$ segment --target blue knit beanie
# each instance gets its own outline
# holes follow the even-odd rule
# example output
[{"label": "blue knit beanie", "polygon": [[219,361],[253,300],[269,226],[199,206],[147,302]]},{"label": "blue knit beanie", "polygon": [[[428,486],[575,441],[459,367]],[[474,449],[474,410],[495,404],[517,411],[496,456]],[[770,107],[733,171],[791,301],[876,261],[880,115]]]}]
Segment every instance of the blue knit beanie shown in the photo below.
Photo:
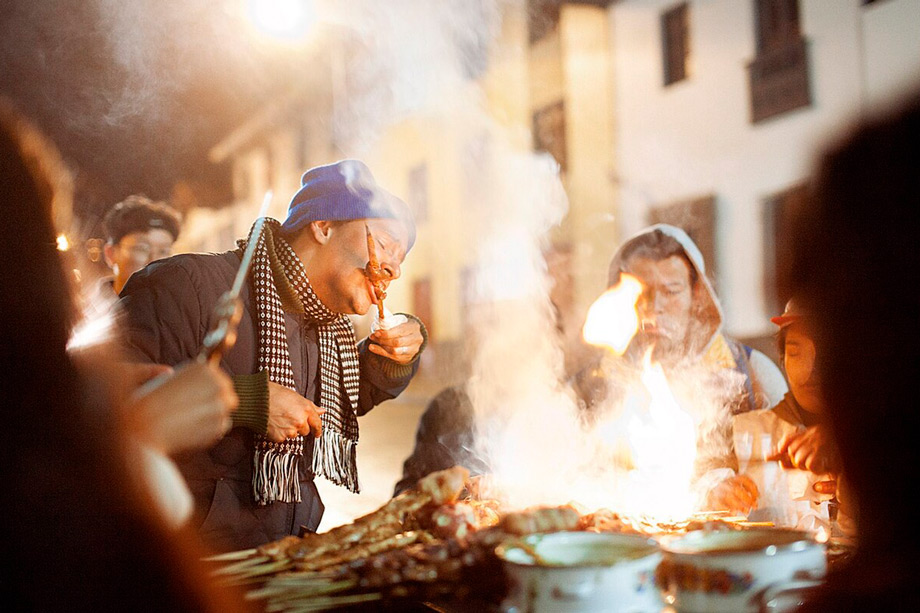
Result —
[{"label": "blue knit beanie", "polygon": [[312,221],[327,220],[352,220],[374,218],[400,219],[406,225],[409,235],[408,249],[413,246],[416,236],[416,229],[412,214],[406,203],[383,189],[375,181],[369,168],[361,161],[348,159],[331,164],[310,169],[302,177],[302,188],[292,197],[287,217],[282,226],[287,233],[297,233]]}]

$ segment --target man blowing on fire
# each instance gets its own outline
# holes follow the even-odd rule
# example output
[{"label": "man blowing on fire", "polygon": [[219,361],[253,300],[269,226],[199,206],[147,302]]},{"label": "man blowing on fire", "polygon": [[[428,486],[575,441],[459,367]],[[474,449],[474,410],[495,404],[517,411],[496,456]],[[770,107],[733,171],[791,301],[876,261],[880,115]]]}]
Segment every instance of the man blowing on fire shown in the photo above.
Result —
[{"label": "man blowing on fire", "polygon": [[714,371],[725,371],[740,383],[732,396],[730,410],[734,414],[772,406],[782,399],[787,387],[780,371],[767,356],[729,337],[722,332],[723,316],[719,301],[707,277],[702,254],[689,236],[681,228],[659,223],[644,230],[625,241],[611,260],[608,282],[609,287],[619,284],[621,273],[629,273],[642,283],[642,291],[637,304],[639,330],[627,349],[626,356],[630,361],[639,361],[648,350],[653,350],[652,359],[671,367],[701,363]]},{"label": "man blowing on fire", "polygon": [[[392,327],[383,326],[358,344],[348,314],[363,315],[384,296],[387,285],[400,276],[400,265],[415,239],[415,226],[406,204],[377,185],[367,167],[359,161],[348,160],[306,171],[283,224],[269,218],[259,238],[251,270],[241,294],[242,312],[236,343],[221,359],[221,366],[231,375],[240,401],[231,431],[211,449],[176,458],[195,498],[199,532],[207,543],[219,551],[248,548],[318,527],[324,509],[313,480],[318,474],[357,493],[356,447],[358,439],[357,416],[402,392],[414,374],[427,336],[420,321],[412,316]],[[246,241],[240,241],[240,249],[219,254],[184,254],[156,262],[132,276],[122,293],[130,344],[143,360],[173,365],[196,358],[216,317],[215,305],[232,284]],[[370,280],[368,235],[372,236],[382,280]]]},{"label": "man blowing on fire", "polygon": [[[685,388],[679,393],[698,411],[697,440],[698,453],[694,468],[695,481],[694,488],[702,503],[706,503],[706,494],[718,481],[712,471],[724,466],[732,448],[732,416],[774,406],[782,399],[788,388],[780,370],[767,356],[722,333],[723,314],[719,301],[706,275],[705,264],[697,246],[683,230],[665,223],[649,227],[627,240],[612,258],[607,286],[616,286],[624,273],[637,278],[643,287],[636,306],[640,326],[624,354],[624,365],[637,365],[650,350],[652,360],[662,364],[671,384],[683,384]],[[595,380],[614,381],[618,378],[609,374],[605,377],[589,377]]]},{"label": "man blowing on fire", "polygon": [[[684,231],[676,227],[662,224],[650,227],[627,240],[612,258],[607,286],[617,285],[623,272],[639,279],[644,287],[637,305],[641,328],[629,345],[623,361],[628,372],[641,361],[647,350],[654,348],[653,359],[670,368],[693,367],[696,374],[702,373],[716,380],[715,387],[731,389],[725,395],[729,411],[721,423],[730,425],[730,414],[771,407],[782,399],[787,387],[780,371],[765,355],[722,334],[722,312],[718,299],[705,274],[705,264],[698,248]],[[475,452],[475,432],[472,406],[464,388],[446,388],[432,400],[420,419],[414,451],[405,461],[403,475],[395,489],[397,494],[413,486],[418,479],[431,472],[459,464],[478,474],[488,472],[488,462]],[[618,377],[595,363],[580,370],[571,381],[582,405],[590,413],[603,403],[618,382]],[[704,474],[730,450],[731,429],[718,432],[720,452],[699,462],[697,473]]]}]

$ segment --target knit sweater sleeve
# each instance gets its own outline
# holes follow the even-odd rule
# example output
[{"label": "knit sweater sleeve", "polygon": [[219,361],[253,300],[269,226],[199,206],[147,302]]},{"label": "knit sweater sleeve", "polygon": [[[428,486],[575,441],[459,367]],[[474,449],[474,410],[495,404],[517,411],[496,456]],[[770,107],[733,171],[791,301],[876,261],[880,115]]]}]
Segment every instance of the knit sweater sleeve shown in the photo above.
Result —
[{"label": "knit sweater sleeve", "polygon": [[234,427],[243,427],[255,433],[264,435],[267,431],[269,398],[268,383],[268,370],[262,370],[257,373],[246,375],[235,375],[231,377],[235,391],[239,400],[239,404],[232,417]]}]

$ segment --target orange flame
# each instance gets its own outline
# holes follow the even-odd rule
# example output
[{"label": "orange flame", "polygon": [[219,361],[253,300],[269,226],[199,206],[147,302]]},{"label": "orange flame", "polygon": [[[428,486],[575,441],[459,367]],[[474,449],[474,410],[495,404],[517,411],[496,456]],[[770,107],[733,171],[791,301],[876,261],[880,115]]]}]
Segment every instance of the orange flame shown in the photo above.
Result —
[{"label": "orange flame", "polygon": [[584,340],[591,344],[610,348],[618,355],[623,355],[639,328],[639,319],[636,310],[636,304],[642,291],[642,284],[636,277],[623,273],[618,284],[605,292],[592,304],[588,311],[583,331]]},{"label": "orange flame", "polygon": [[[651,362],[652,348],[645,353],[640,378],[642,385],[628,391],[623,409],[617,416],[598,424],[596,434],[611,451],[611,455],[625,473],[624,478],[620,480],[617,505],[619,511],[645,517],[653,521],[672,521],[688,518],[694,510],[695,497],[691,489],[692,474],[696,455],[696,425],[692,417],[682,408],[673,393],[661,364]],[[583,332],[584,339],[589,343],[609,348],[618,356],[623,355],[639,328],[639,318],[636,307],[642,288],[641,282],[631,275],[623,274],[620,283],[600,296],[589,310]]]},{"label": "orange flame", "polygon": [[690,489],[696,453],[696,426],[692,417],[682,408],[672,392],[662,366],[651,362],[651,349],[645,353],[641,380],[650,397],[646,410],[634,413],[627,427],[629,444],[635,468],[631,477],[635,487],[631,488],[630,504],[643,514],[664,521],[687,518],[692,512],[695,500]]}]

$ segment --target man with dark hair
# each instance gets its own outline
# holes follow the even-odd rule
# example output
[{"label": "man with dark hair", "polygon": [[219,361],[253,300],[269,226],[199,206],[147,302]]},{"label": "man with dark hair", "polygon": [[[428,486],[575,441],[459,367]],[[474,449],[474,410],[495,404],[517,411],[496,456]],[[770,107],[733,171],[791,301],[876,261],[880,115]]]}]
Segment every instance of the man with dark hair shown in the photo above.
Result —
[{"label": "man with dark hair", "polygon": [[[782,399],[787,387],[780,371],[766,356],[723,334],[721,306],[706,276],[702,255],[688,235],[679,228],[661,224],[649,228],[628,239],[616,253],[610,265],[609,286],[617,285],[623,272],[630,273],[642,282],[643,290],[638,303],[641,328],[632,341],[626,353],[627,370],[639,363],[646,350],[654,346],[654,358],[671,366],[702,365],[702,373],[712,376],[714,389],[728,387],[737,392],[730,395],[730,413],[737,413],[773,406]],[[462,385],[445,389],[432,399],[419,422],[414,450],[404,463],[403,476],[394,489],[396,494],[409,488],[419,479],[429,473],[459,464],[478,474],[489,471],[487,462],[476,454],[475,431],[472,405]],[[591,412],[618,384],[618,373],[607,372],[599,364],[591,364],[576,373],[571,382],[582,407]],[[724,463],[723,454],[729,451],[731,434],[726,416],[719,424],[719,450],[711,455],[703,454],[696,469],[701,476]],[[704,482],[700,489],[709,490]]]},{"label": "man with dark hair", "polygon": [[627,357],[635,361],[653,346],[655,360],[670,364],[701,361],[715,369],[724,369],[738,373],[743,379],[743,390],[731,407],[732,414],[773,406],[782,399],[787,387],[780,371],[767,356],[725,335],[722,330],[723,316],[720,303],[707,277],[702,254],[689,236],[679,228],[664,224],[658,224],[645,229],[624,242],[612,259],[608,277],[608,287],[619,283],[621,274],[629,273],[642,283],[642,291],[637,306],[639,317],[639,330],[628,348]]},{"label": "man with dark hair", "polygon": [[[284,223],[269,219],[258,239],[251,272],[240,296],[243,308],[236,343],[220,363],[232,376],[240,402],[231,431],[210,450],[177,459],[195,498],[200,533],[213,548],[224,550],[248,548],[318,527],[324,509],[313,480],[316,474],[357,493],[357,417],[401,393],[416,371],[426,336],[420,321],[411,316],[391,327],[383,326],[358,344],[348,314],[365,314],[379,299],[390,282],[400,277],[400,266],[415,239],[415,226],[407,205],[378,186],[366,165],[354,159],[307,170]],[[240,241],[240,249],[220,254],[184,254],[154,263],[132,277],[121,294],[131,346],[143,360],[174,365],[196,357],[215,320],[215,305],[232,284],[247,241]],[[382,279],[372,284],[369,265],[368,232],[373,239]]]},{"label": "man with dark hair", "polygon": [[790,300],[782,314],[770,320],[778,326],[777,339],[790,390],[780,403],[768,410],[752,411],[737,415],[733,421],[734,448],[737,471],[723,469],[724,479],[708,493],[711,507],[747,513],[750,519],[815,531],[821,526],[830,532],[835,510],[833,498],[841,469],[836,447],[830,434],[826,408],[817,371],[817,354],[808,324],[796,300]]},{"label": "man with dark hair", "polygon": [[102,222],[106,240],[104,251],[105,261],[113,272],[113,277],[103,281],[116,297],[121,291],[130,276],[151,262],[171,255],[172,247],[180,232],[181,218],[179,212],[164,202],[155,202],[142,195],[132,195],[117,204],[107,213]]}]

